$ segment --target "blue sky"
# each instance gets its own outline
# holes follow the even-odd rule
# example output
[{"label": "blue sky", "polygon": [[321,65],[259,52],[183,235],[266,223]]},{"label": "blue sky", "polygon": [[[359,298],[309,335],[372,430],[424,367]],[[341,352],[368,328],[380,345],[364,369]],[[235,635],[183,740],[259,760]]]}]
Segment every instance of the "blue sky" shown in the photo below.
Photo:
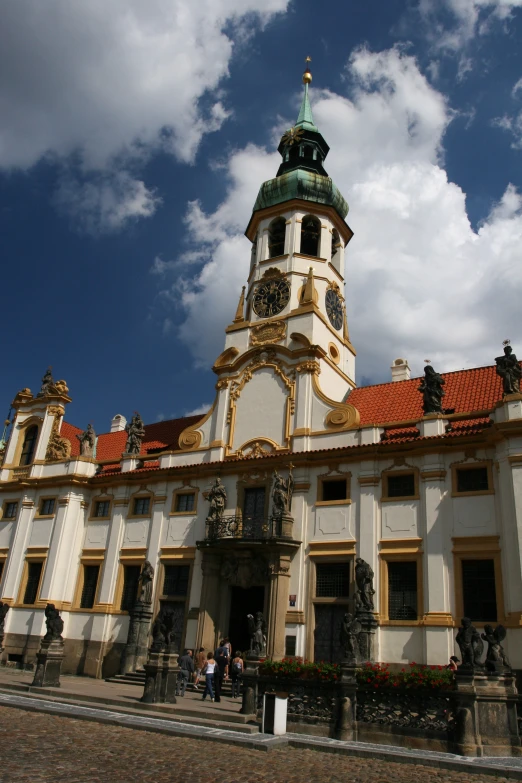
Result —
[{"label": "blue sky", "polygon": [[522,142],[522,0],[350,1],[219,0],[190,3],[180,0],[121,0],[47,1],[44,13],[40,0],[1,0],[3,41],[0,50],[0,222],[4,279],[3,312],[5,355],[1,403],[6,411],[17,390],[28,385],[35,393],[47,365],[68,383],[73,400],[66,419],[82,427],[90,420],[98,432],[107,431],[112,415],[139,410],[146,422],[180,416],[209,404],[214,396],[212,362],[222,349],[224,327],[231,321],[249,263],[248,243],[242,236],[260,183],[277,172],[277,138],[298,114],[304,56],[312,55],[314,117],[332,148],[325,167],[350,203],[349,223],[356,234],[349,248],[346,292],[351,337],[358,351],[358,383],[388,381],[391,360],[404,355],[417,374],[428,357],[443,371],[492,363],[506,336],[522,354],[520,249],[522,234],[521,168]]}]

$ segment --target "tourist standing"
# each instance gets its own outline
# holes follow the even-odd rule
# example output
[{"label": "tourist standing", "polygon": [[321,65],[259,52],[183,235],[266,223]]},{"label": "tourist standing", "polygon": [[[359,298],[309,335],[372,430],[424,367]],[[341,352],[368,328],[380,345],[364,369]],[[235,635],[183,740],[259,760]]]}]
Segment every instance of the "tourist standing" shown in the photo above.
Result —
[{"label": "tourist standing", "polygon": [[460,663],[459,659],[455,656],[451,656],[449,660],[449,662],[446,668],[447,668],[452,671],[457,671],[458,667],[458,663]]},{"label": "tourist standing", "polygon": [[220,703],[221,699],[221,689],[226,670],[229,663],[228,648],[224,646],[224,641],[223,639],[215,653],[215,657],[216,667],[214,673],[214,679],[215,701]]},{"label": "tourist standing", "polygon": [[178,663],[180,668],[177,680],[176,695],[184,696],[186,689],[188,683],[191,675],[194,671],[194,664],[191,650],[186,649],[183,654],[179,659]]},{"label": "tourist standing", "polygon": [[232,697],[235,698],[239,697],[241,680],[244,669],[244,663],[240,651],[236,651],[235,656],[231,663],[231,675]]},{"label": "tourist standing", "polygon": [[[227,655],[230,663],[232,656],[232,646],[228,637],[225,637],[224,642],[223,640],[223,645],[227,650]],[[227,665],[225,672],[225,679],[228,679],[229,673],[229,665]]]},{"label": "tourist standing", "polygon": [[209,694],[212,702],[214,702],[214,693],[213,688],[216,663],[212,652],[209,652],[207,656],[207,660],[202,671],[205,677],[205,688],[202,696],[202,700],[205,700],[207,693]]},{"label": "tourist standing", "polygon": [[195,668],[196,669],[194,686],[197,691],[198,685],[202,675],[202,671],[205,665],[207,658],[206,654],[203,647],[201,647],[196,655]]}]

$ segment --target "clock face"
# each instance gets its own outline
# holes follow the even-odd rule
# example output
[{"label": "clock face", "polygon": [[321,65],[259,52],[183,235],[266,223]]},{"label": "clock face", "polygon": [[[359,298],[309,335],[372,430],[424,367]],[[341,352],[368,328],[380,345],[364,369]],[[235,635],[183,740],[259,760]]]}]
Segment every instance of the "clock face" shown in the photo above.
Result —
[{"label": "clock face", "polygon": [[337,330],[341,329],[343,322],[343,306],[340,297],[333,289],[329,289],[326,293],[325,300],[326,311],[329,319],[334,328]]},{"label": "clock face", "polygon": [[288,283],[285,279],[278,279],[263,281],[255,290],[253,300],[253,308],[255,313],[261,317],[269,317],[278,314],[285,308],[289,301],[290,295],[290,289]]}]

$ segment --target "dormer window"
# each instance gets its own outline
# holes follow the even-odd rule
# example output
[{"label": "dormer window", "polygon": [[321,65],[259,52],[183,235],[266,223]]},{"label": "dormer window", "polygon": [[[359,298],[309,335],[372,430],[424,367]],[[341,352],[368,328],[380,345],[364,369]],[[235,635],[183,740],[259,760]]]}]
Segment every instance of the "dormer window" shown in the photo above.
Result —
[{"label": "dormer window", "polygon": [[38,435],[38,425],[33,425],[26,430],[20,461],[20,466],[30,465],[33,461]]},{"label": "dormer window", "polygon": [[269,246],[269,258],[273,258],[284,254],[284,250],[286,230],[286,222],[284,218],[277,218],[269,225],[269,238],[268,242]]},{"label": "dormer window", "polygon": [[319,255],[319,249],[321,226],[320,221],[315,217],[308,215],[303,218],[301,228],[301,235],[300,252],[306,255],[318,257]]}]

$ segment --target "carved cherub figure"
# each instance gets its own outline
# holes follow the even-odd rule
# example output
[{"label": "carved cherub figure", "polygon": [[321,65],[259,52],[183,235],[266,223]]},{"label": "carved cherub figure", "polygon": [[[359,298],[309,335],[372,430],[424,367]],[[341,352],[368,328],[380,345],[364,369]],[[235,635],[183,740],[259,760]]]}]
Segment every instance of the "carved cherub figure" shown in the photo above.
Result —
[{"label": "carved cherub figure", "polygon": [[458,668],[482,668],[481,659],[484,649],[484,645],[479,633],[472,623],[470,619],[465,617],[461,621],[461,625],[456,637],[456,641],[460,648],[462,664]]},{"label": "carved cherub figure", "polygon": [[351,613],[345,613],[341,626],[340,637],[340,642],[343,652],[343,660],[353,665],[357,664],[360,652],[359,649],[358,637],[362,630],[361,623],[356,619],[354,619]]},{"label": "carved cherub figure", "polygon": [[504,650],[502,646],[502,642],[506,637],[507,633],[505,628],[500,623],[495,629],[490,625],[486,624],[484,627],[484,632],[480,637],[488,643],[488,647],[485,664],[486,668],[490,671],[500,671],[511,668]]}]

